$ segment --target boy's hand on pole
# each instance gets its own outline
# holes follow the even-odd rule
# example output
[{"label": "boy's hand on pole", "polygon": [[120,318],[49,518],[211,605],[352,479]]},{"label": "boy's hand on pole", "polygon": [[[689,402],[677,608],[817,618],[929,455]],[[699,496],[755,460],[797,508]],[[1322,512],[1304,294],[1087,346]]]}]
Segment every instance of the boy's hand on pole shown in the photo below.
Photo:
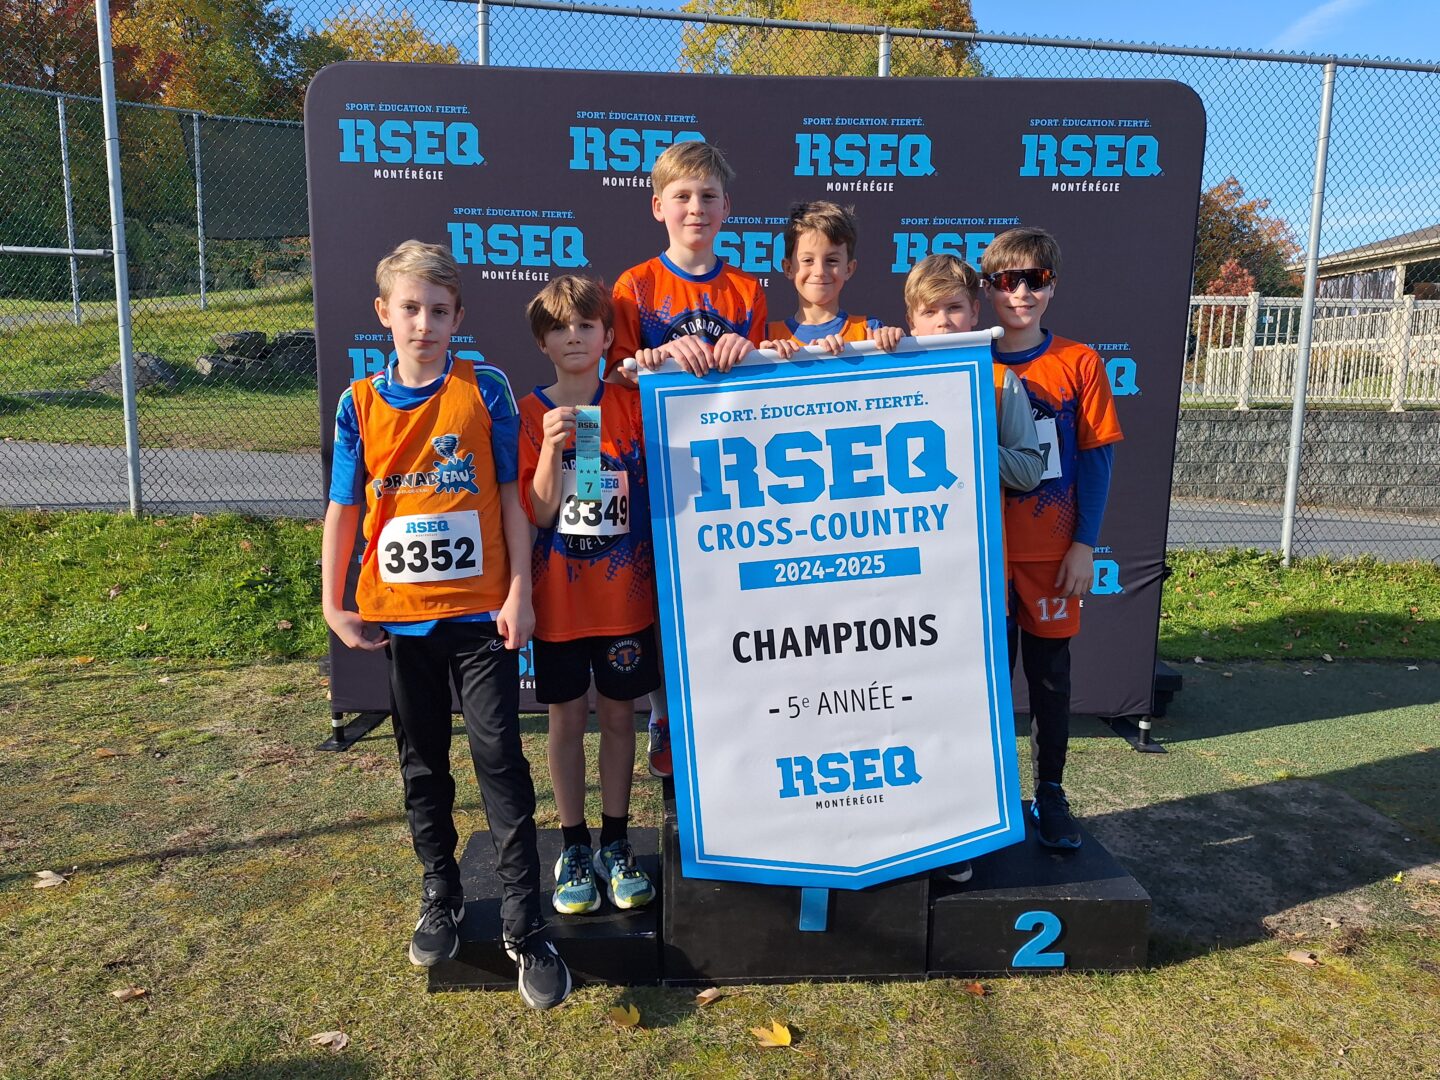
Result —
[{"label": "boy's hand on pole", "polygon": [[711,346],[699,336],[691,335],[668,342],[657,351],[661,355],[673,359],[681,368],[694,375],[702,377],[715,366]]},{"label": "boy's hand on pole", "polygon": [[880,349],[886,352],[893,352],[905,335],[905,331],[898,327],[888,326],[882,326],[870,330],[869,339],[875,342]]},{"label": "boy's hand on pole", "polygon": [[758,348],[764,350],[773,350],[782,360],[788,360],[797,352],[800,347],[799,343],[792,338],[787,338],[778,340],[766,340],[761,342]]},{"label": "boy's hand on pole", "polygon": [[733,332],[722,335],[715,344],[712,352],[713,366],[722,373],[730,371],[741,359],[756,348],[750,340]]},{"label": "boy's hand on pole", "polygon": [[1082,596],[1089,592],[1093,581],[1093,547],[1075,541],[1062,559],[1054,584],[1057,596]]},{"label": "boy's hand on pole", "polygon": [[844,351],[846,342],[839,334],[831,334],[817,340],[812,344],[825,350],[832,356],[840,356]]}]

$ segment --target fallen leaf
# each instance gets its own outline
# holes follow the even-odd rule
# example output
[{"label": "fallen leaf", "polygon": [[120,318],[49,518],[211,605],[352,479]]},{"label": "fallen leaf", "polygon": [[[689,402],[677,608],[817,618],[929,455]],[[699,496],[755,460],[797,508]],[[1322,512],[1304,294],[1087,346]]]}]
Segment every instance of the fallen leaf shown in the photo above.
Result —
[{"label": "fallen leaf", "polygon": [[326,1031],[311,1035],[308,1040],[313,1046],[329,1048],[332,1053],[338,1053],[346,1048],[349,1041],[348,1035],[341,1031]]},{"label": "fallen leaf", "polygon": [[1404,875],[1403,871],[1397,873],[1390,879],[1396,883],[1401,883],[1404,879]]},{"label": "fallen leaf", "polygon": [[1296,949],[1288,952],[1285,958],[1308,967],[1312,967],[1319,966],[1319,961],[1315,953],[1305,950]]},{"label": "fallen leaf", "polygon": [[770,1029],[759,1027],[749,1029],[762,1047],[790,1047],[792,1040],[791,1033],[788,1027],[773,1019]]},{"label": "fallen leaf", "polygon": [[1283,651],[1289,651],[1293,649],[1293,644],[1289,642],[1285,642],[1281,647]]},{"label": "fallen leaf", "polygon": [[162,684],[167,684],[172,681],[170,676],[161,676],[157,681]]},{"label": "fallen leaf", "polygon": [[73,662],[78,665],[86,665],[94,662],[95,658],[94,656],[78,656],[74,658]]},{"label": "fallen leaf", "polygon": [[961,988],[964,992],[980,998],[987,995],[987,989],[978,981],[972,981],[963,984]]},{"label": "fallen leaf", "polygon": [[136,624],[134,628],[138,632],[143,633],[148,631],[150,627],[150,623],[143,623],[139,624]]},{"label": "fallen leaf", "polygon": [[1197,655],[1193,659],[1193,663],[1198,664],[1202,664],[1205,662],[1203,657]]},{"label": "fallen leaf", "polygon": [[631,1004],[622,1006],[612,1006],[608,1011],[608,1019],[614,1026],[624,1029],[638,1027],[640,1020],[640,1014],[637,1006]]},{"label": "fallen leaf", "polygon": [[1310,670],[1304,670],[1301,675],[1308,676],[1312,676],[1314,673]]},{"label": "fallen leaf", "polygon": [[[254,545],[249,539],[242,538],[239,542],[239,546],[242,550],[247,551],[252,550]],[[327,1035],[331,1033],[323,1033]]]},{"label": "fallen leaf", "polygon": [[1406,670],[1413,671],[1418,671],[1419,669],[1418,665],[1407,665]]},{"label": "fallen leaf", "polygon": [[124,586],[118,583],[111,586],[107,593],[109,599],[116,599],[124,590]]},{"label": "fallen leaf", "polygon": [[710,987],[697,994],[695,1000],[696,1004],[702,1007],[713,1003],[724,996],[720,988],[716,987]]},{"label": "fallen leaf", "polygon": [[67,878],[50,870],[42,870],[35,873],[37,879],[33,885],[34,889],[45,889],[67,883]]},{"label": "fallen leaf", "polygon": [[293,628],[293,623],[289,620],[282,619],[277,621],[276,628],[282,631],[286,631]]},{"label": "fallen leaf", "polygon": [[1341,924],[1340,920],[1328,917],[1322,917],[1323,923],[1329,928],[1338,928]]},{"label": "fallen leaf", "polygon": [[148,995],[148,990],[143,988],[131,985],[123,988],[111,991],[111,996],[122,1002],[133,1000]]},{"label": "fallen leaf", "polygon": [[94,753],[95,758],[113,758],[123,756],[121,752],[111,748],[105,747],[100,747]]},{"label": "fallen leaf", "polygon": [[1333,657],[1328,653],[1322,653],[1322,659],[1327,662],[1333,662]]}]

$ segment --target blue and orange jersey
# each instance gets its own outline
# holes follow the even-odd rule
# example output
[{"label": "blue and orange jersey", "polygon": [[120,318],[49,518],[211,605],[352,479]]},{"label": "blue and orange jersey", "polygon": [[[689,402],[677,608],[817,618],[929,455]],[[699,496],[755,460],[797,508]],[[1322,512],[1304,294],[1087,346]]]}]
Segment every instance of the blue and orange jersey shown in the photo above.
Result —
[{"label": "blue and orange jersey", "polygon": [[727,333],[736,333],[758,345],[765,337],[768,313],[763,291],[757,278],[720,260],[709,272],[701,275],[687,274],[662,254],[622,273],[612,291],[615,337],[608,354],[607,371],[642,348],[655,348],[680,337],[699,335],[712,344]]},{"label": "blue and orange jersey", "polygon": [[1005,534],[1010,562],[1056,561],[1064,557],[1073,541],[1079,517],[1076,481],[1079,453],[1111,444],[1123,438],[1107,375],[1099,356],[1084,344],[1048,334],[1039,347],[1024,353],[994,353],[995,359],[1013,370],[1027,390],[1046,467],[1040,484],[1030,492],[1005,491]]},{"label": "blue and orange jersey", "polygon": [[447,360],[445,373],[412,408],[396,407],[375,380],[361,379],[350,386],[341,405],[340,416],[353,415],[365,477],[364,547],[356,591],[357,610],[366,620],[386,624],[422,623],[440,619],[482,616],[501,608],[510,587],[508,556],[503,530],[496,457],[492,445],[494,421],[474,364]]},{"label": "blue and orange jersey", "polygon": [[[620,635],[644,629],[655,621],[653,554],[639,395],[633,388],[600,382],[591,403],[601,409],[602,498],[598,503],[575,500],[573,436],[562,457],[563,480],[561,506],[551,527],[540,527],[533,546],[532,573],[536,636],[547,641],[567,641],[587,637]],[[543,442],[543,416],[555,407],[541,387],[520,401],[519,490],[525,513],[535,523],[532,484]]]},{"label": "blue and orange jersey", "polygon": [[862,316],[852,316],[841,310],[835,318],[821,324],[801,324],[792,318],[770,323],[766,334],[769,340],[793,339],[803,345],[808,345],[827,336],[837,334],[846,342],[868,341],[871,330],[879,328],[881,324],[879,320]]}]

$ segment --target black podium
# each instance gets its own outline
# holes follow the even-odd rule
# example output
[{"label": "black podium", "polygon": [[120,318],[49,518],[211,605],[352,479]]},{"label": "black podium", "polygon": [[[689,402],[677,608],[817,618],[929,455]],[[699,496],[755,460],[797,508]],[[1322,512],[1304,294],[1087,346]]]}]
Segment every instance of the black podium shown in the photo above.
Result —
[{"label": "black podium", "polygon": [[[974,877],[963,885],[919,875],[860,890],[832,890],[822,899],[824,931],[801,929],[802,889],[696,879],[682,876],[673,800],[667,796],[663,829],[633,829],[630,836],[640,862],[657,886],[657,899],[644,909],[621,912],[607,905],[592,915],[560,916],[547,908],[561,842],[558,829],[539,832],[542,881],[552,937],[578,983],[694,985],[858,979],[922,979],[936,976],[1134,969],[1145,964],[1151,898],[1089,833],[1078,851],[1053,851],[1038,844],[1031,829],[1024,842],[974,860]],[[490,835],[472,834],[460,861],[467,899],[458,956],[429,970],[429,990],[513,989],[516,970],[500,945],[499,890]]]}]

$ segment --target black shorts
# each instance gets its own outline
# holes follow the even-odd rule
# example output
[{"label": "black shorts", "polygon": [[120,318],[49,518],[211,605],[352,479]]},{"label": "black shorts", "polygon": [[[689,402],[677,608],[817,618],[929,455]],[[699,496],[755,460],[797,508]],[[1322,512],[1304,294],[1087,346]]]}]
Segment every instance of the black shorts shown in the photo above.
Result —
[{"label": "black shorts", "polygon": [[534,638],[534,666],[536,699],[543,704],[559,704],[586,695],[593,677],[596,690],[607,698],[619,701],[636,699],[658,688],[661,683],[653,624],[640,631],[612,637],[590,637],[557,643]]}]

